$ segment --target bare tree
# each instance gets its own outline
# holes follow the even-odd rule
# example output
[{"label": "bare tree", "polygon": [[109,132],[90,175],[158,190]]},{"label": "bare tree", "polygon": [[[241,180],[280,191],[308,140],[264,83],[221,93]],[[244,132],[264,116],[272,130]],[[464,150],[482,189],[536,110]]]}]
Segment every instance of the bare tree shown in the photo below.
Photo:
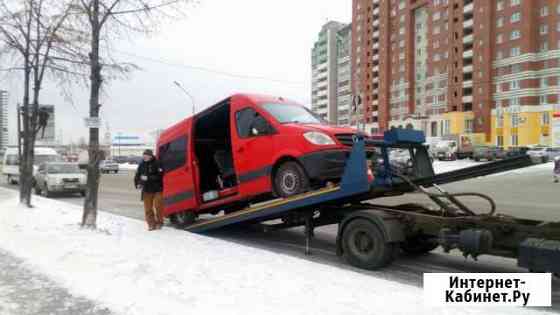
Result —
[{"label": "bare tree", "polygon": [[[131,34],[146,34],[154,32],[162,21],[168,20],[181,14],[185,6],[191,0],[75,0],[74,5],[82,13],[72,26],[76,34],[81,34],[89,39],[87,61],[81,60],[88,63],[90,93],[89,100],[89,114],[91,118],[98,118],[100,110],[100,94],[107,79],[111,79],[111,73],[124,74],[135,68],[132,64],[118,62],[111,58],[111,47],[114,42]],[[99,181],[100,177],[99,165],[102,155],[99,149],[99,128],[94,127],[89,130],[89,156],[87,184],[87,191],[82,219],[82,227],[96,228],[98,202]]]},{"label": "bare tree", "polygon": [[47,117],[41,113],[39,109],[41,88],[42,88],[46,72],[55,73],[60,71],[57,60],[53,58],[56,46],[64,41],[59,34],[63,25],[71,12],[71,8],[65,0],[56,1],[34,0],[0,0],[0,50],[10,57],[12,64],[11,70],[23,72],[23,96],[21,112],[22,134],[18,135],[22,141],[22,154],[20,158],[20,202],[31,208],[31,196],[33,181],[34,150],[36,137],[42,124],[46,123]]}]

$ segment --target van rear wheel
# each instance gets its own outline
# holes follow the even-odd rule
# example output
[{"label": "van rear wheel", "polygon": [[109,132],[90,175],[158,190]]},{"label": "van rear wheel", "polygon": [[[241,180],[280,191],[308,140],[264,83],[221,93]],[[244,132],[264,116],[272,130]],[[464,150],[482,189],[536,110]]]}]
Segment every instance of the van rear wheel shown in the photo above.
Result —
[{"label": "van rear wheel", "polygon": [[177,228],[182,229],[187,227],[195,222],[197,217],[196,213],[195,213],[191,211],[185,211],[183,212],[175,213],[170,216],[170,220],[173,225]]},{"label": "van rear wheel", "polygon": [[308,189],[309,185],[309,179],[306,174],[301,165],[296,162],[292,161],[288,161],[280,165],[274,175],[273,181],[274,189],[275,194],[280,197],[289,197],[304,192]]}]

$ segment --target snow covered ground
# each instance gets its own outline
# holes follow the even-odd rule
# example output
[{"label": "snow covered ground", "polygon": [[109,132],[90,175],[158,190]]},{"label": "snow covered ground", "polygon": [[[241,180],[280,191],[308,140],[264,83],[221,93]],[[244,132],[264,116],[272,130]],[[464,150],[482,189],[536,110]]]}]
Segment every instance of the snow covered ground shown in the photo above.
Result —
[{"label": "snow covered ground", "polygon": [[421,288],[362,274],[353,271],[320,264],[212,238],[167,228],[160,231],[147,232],[143,222],[100,212],[97,231],[80,229],[77,223],[81,215],[80,208],[63,202],[39,198],[34,199],[37,208],[29,209],[19,206],[14,193],[3,190],[0,201],[0,248],[22,259],[34,270],[45,275],[66,288],[73,294],[99,302],[101,307],[107,307],[117,314],[270,314],[455,314],[541,314],[545,312],[518,308],[437,308],[425,306]]},{"label": "snow covered ground", "polygon": [[[453,171],[464,168],[483,164],[489,162],[476,162],[470,159],[462,159],[464,160],[446,161],[434,161],[433,164],[434,170],[436,174]],[[520,169],[496,174],[489,176],[497,176],[505,174],[518,174],[529,173],[537,171],[542,171],[549,170],[552,177],[553,162],[548,162],[550,163],[536,164],[536,165]]]}]

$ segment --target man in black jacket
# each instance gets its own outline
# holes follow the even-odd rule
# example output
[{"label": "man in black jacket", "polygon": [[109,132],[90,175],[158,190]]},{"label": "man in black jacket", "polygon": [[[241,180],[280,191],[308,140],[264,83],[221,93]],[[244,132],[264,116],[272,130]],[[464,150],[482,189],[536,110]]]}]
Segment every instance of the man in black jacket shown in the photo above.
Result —
[{"label": "man in black jacket", "polygon": [[152,150],[146,150],[143,154],[143,160],[138,166],[134,180],[135,186],[138,189],[142,189],[146,221],[150,231],[161,228],[163,224],[162,205],[163,177],[163,168],[161,164],[154,155]]}]

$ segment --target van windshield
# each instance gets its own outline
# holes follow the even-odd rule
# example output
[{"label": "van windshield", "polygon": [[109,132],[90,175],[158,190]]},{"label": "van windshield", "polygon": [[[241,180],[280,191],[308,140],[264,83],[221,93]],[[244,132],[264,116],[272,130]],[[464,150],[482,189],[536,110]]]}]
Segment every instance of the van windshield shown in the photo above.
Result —
[{"label": "van windshield", "polygon": [[69,174],[80,173],[80,170],[77,164],[49,164],[47,167],[47,172],[50,174]]},{"label": "van windshield", "polygon": [[269,103],[267,104],[263,104],[262,107],[263,108],[282,124],[287,123],[315,124],[324,124],[323,120],[315,114],[306,108],[302,106],[298,105],[286,104],[279,104]]}]

